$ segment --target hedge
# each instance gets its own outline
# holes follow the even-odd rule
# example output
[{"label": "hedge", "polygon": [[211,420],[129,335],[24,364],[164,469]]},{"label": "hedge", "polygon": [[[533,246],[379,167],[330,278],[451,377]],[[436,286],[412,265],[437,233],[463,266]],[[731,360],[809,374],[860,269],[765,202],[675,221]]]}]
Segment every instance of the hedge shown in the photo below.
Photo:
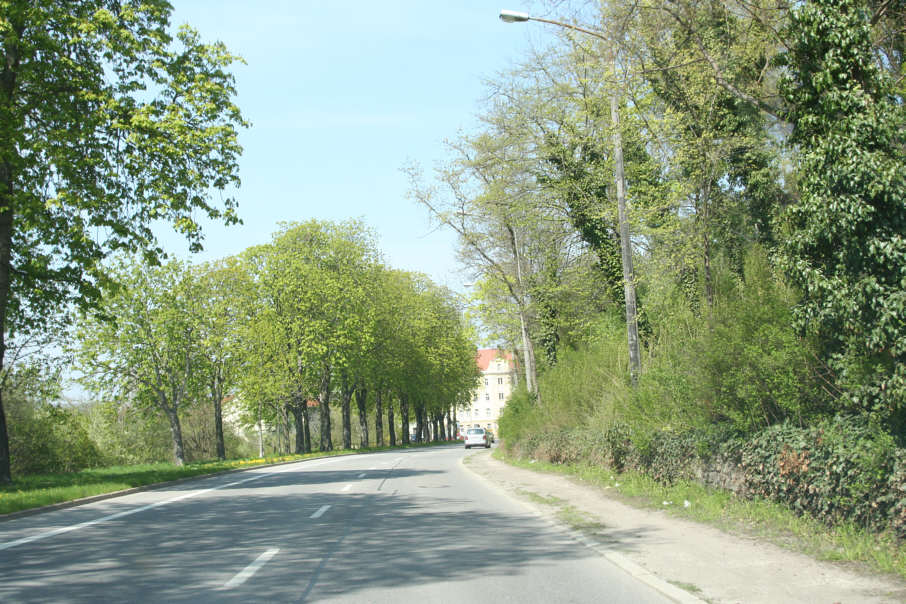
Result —
[{"label": "hedge", "polygon": [[556,463],[586,463],[606,466],[618,471],[629,469],[645,473],[666,486],[680,480],[692,480],[730,489],[740,496],[767,499],[785,504],[800,514],[808,514],[829,524],[845,519],[874,530],[892,529],[899,539],[906,539],[906,449],[896,447],[891,437],[883,429],[860,417],[836,417],[805,428],[786,423],[773,426],[745,440],[730,439],[716,431],[706,434],[663,430],[654,434],[635,435],[626,426],[615,426],[603,431],[585,427],[537,432],[506,444],[515,455]]}]

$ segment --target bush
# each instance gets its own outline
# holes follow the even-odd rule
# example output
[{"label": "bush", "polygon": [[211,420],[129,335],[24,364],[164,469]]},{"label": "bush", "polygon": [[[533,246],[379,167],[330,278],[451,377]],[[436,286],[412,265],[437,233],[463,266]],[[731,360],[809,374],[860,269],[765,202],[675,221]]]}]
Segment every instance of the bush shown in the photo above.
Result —
[{"label": "bush", "polygon": [[879,529],[894,524],[904,538],[902,516],[906,507],[906,470],[903,466],[903,451],[895,448],[891,436],[863,417],[839,417],[820,422],[812,427],[802,428],[788,424],[773,426],[739,446],[738,463],[743,472],[746,490],[751,494],[787,504],[797,512],[809,514],[828,523],[850,520],[864,527]]},{"label": "bush", "polygon": [[45,403],[34,404],[24,401],[12,406],[14,410],[10,414],[9,435],[11,470],[14,475],[72,472],[102,464],[101,454],[82,426],[78,411]]},{"label": "bush", "polygon": [[113,401],[91,403],[84,409],[86,430],[103,454],[103,465],[129,465],[172,461],[173,455],[172,437],[167,422],[156,414],[121,405]]}]

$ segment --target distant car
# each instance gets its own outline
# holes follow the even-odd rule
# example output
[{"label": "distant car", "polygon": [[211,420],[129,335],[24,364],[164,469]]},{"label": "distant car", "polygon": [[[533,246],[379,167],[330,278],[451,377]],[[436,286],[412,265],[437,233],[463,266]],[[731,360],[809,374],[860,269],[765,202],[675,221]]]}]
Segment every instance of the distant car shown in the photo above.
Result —
[{"label": "distant car", "polygon": [[482,428],[471,428],[466,431],[464,443],[465,448],[469,449],[473,446],[482,446],[489,449],[492,441],[488,433],[489,432]]}]

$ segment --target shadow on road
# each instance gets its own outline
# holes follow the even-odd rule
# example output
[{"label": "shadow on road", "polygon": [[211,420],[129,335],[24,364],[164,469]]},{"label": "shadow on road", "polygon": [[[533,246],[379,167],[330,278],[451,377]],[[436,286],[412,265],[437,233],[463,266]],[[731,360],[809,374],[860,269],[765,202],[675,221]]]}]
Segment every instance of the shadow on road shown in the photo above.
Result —
[{"label": "shadow on road", "polygon": [[[0,602],[82,601],[269,601],[314,600],[340,594],[352,595],[363,589],[459,580],[476,576],[505,576],[524,572],[529,565],[551,565],[559,560],[586,557],[591,553],[548,528],[544,523],[527,514],[507,514],[477,509],[474,501],[458,493],[443,479],[431,481],[430,477],[443,472],[394,469],[393,479],[424,475],[430,479],[419,481],[418,496],[372,490],[366,493],[345,493],[325,490],[301,495],[291,489],[294,484],[353,483],[362,471],[311,470],[279,474],[281,481],[272,483],[267,478],[199,496],[171,506],[163,506],[4,552],[0,560]],[[280,550],[248,583],[227,592],[221,586],[263,552],[275,548]],[[136,506],[112,499],[105,504],[105,514]],[[310,516],[326,504],[332,508],[317,519]]]}]

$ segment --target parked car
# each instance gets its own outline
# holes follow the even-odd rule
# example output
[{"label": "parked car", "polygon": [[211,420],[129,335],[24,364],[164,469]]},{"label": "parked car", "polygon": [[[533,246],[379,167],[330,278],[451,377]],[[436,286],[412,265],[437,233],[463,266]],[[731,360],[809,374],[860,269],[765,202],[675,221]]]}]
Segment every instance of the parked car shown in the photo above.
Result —
[{"label": "parked car", "polygon": [[469,449],[473,446],[482,446],[489,449],[491,445],[491,440],[488,432],[483,428],[471,428],[466,431],[464,443],[465,448]]}]

